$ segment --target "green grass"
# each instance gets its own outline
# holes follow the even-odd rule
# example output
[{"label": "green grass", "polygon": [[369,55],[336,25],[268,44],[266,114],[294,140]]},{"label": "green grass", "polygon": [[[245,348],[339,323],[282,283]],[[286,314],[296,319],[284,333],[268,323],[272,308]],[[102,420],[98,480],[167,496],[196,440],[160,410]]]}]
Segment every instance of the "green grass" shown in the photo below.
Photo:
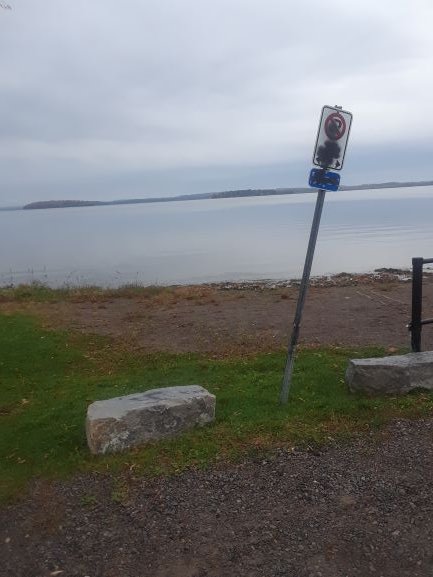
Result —
[{"label": "green grass", "polygon": [[[20,315],[0,315],[0,500],[18,495],[33,477],[62,477],[76,471],[100,470],[116,472],[126,467],[138,474],[157,474],[178,472],[188,467],[203,466],[225,459],[234,459],[249,452],[324,441],[381,425],[394,417],[427,415],[433,409],[433,397],[425,393],[396,398],[374,399],[349,394],[343,382],[348,357],[381,355],[385,352],[378,349],[351,351],[336,348],[303,350],[299,354],[295,365],[294,382],[289,404],[283,407],[277,403],[285,359],[284,352],[235,359],[213,360],[194,355],[163,355],[141,356],[119,348],[112,340],[43,330],[34,319]],[[199,383],[217,395],[217,418],[214,425],[190,432],[177,439],[152,445],[117,456],[91,457],[86,446],[84,424],[87,405],[93,401],[156,387]]]}]

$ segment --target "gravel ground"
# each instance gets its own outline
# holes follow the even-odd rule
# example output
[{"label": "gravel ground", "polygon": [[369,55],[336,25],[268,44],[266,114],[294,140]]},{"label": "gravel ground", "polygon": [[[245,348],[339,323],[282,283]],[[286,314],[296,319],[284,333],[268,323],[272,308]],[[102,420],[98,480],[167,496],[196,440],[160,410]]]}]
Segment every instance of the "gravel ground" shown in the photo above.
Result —
[{"label": "gravel ground", "polygon": [[122,492],[113,480],[103,475],[81,476],[67,482],[36,484],[24,500],[0,511],[0,575],[6,577],[217,577],[347,577],[351,576],[416,577],[433,576],[433,419],[415,422],[403,421],[395,423],[377,438],[366,435],[352,443],[332,445],[322,450],[279,449],[269,457],[219,467],[203,472],[191,471],[175,477],[152,480],[135,479],[132,471],[124,478]]}]

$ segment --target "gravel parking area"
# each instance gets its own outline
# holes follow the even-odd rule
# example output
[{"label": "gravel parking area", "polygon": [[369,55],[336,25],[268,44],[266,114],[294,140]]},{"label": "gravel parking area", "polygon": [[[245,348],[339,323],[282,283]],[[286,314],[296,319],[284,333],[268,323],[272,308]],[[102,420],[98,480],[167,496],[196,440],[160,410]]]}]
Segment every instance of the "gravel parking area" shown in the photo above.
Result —
[{"label": "gravel parking area", "polygon": [[223,465],[207,471],[190,471],[175,477],[150,480],[135,478],[132,470],[120,482],[103,475],[80,476],[68,482],[38,483],[23,501],[2,509],[0,513],[0,575],[6,577],[248,577],[365,577],[371,575],[386,577],[432,577],[433,570],[433,420],[396,422],[377,437],[367,433],[354,442],[303,451],[292,448],[281,448],[269,456],[232,465]]}]

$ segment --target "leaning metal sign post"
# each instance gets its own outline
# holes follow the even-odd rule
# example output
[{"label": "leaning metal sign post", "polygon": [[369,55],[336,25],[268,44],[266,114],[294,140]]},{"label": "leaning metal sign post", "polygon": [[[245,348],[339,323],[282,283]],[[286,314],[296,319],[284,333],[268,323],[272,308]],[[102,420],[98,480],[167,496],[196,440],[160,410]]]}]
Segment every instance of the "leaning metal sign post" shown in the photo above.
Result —
[{"label": "leaning metal sign post", "polygon": [[289,344],[284,376],[280,394],[280,403],[287,404],[293,369],[295,352],[299,335],[301,319],[309,282],[314,253],[318,234],[326,190],[337,191],[340,180],[340,175],[330,170],[341,170],[343,166],[345,153],[353,115],[339,107],[323,106],[312,163],[321,168],[311,170],[309,181],[309,185],[319,189],[313,219],[296,309],[291,338]]}]

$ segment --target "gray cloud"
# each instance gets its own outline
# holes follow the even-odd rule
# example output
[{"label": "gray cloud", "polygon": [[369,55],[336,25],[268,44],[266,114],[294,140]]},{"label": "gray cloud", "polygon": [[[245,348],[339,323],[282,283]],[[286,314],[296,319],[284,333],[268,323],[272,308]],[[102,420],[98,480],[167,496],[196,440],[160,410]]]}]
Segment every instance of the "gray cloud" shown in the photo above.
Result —
[{"label": "gray cloud", "polygon": [[16,0],[11,11],[0,12],[0,167],[4,188],[2,203],[52,197],[106,198],[170,194],[246,186],[297,186],[308,172],[321,105],[341,103],[355,115],[344,179],[366,182],[390,171],[387,178],[427,178],[433,121],[428,112],[433,80],[433,41],[430,31],[433,7],[427,0],[352,3],[340,0],[299,2],[244,0],[147,0],[73,2]]}]

